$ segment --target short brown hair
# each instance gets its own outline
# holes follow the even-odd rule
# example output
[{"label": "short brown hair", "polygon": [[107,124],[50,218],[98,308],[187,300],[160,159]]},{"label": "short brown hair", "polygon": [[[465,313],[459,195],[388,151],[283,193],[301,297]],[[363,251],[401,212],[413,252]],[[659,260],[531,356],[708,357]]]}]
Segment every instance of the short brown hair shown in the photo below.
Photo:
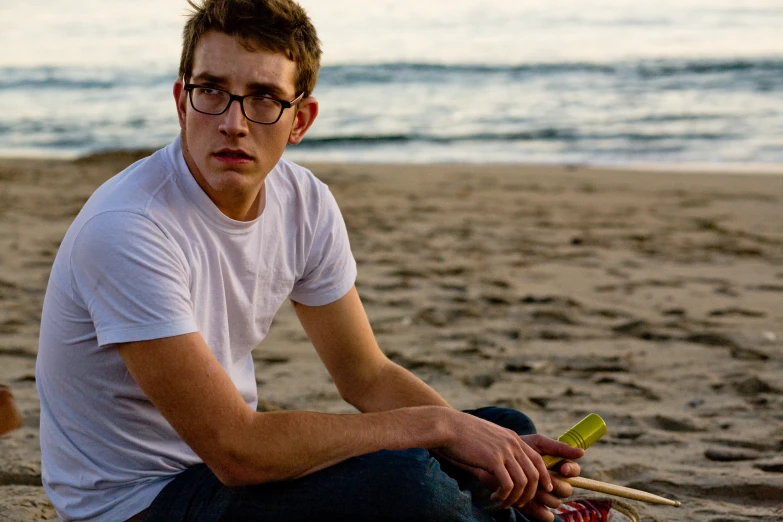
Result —
[{"label": "short brown hair", "polygon": [[249,51],[261,49],[283,54],[296,63],[295,85],[297,93],[304,92],[305,97],[309,96],[314,90],[320,65],[321,47],[315,28],[304,9],[292,0],[203,0],[201,5],[188,0],[194,11],[186,23],[183,32],[183,44],[179,70],[179,77],[186,81],[191,77],[195,49],[201,37],[207,32],[213,30],[238,38]]}]

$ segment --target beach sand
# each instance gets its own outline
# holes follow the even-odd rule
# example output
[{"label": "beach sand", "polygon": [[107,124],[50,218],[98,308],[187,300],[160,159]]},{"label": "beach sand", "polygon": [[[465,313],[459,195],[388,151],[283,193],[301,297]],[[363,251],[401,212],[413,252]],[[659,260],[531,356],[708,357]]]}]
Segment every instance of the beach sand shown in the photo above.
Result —
[{"label": "beach sand", "polygon": [[[343,211],[359,266],[357,285],[382,348],[394,360],[432,384],[455,408],[506,405],[526,411],[542,433],[555,437],[592,411],[606,419],[608,434],[588,451],[582,462],[584,476],[645,490],[683,502],[679,509],[631,502],[647,521],[770,521],[783,519],[783,176],[696,174],[601,170],[578,167],[424,166],[330,165],[311,165],[318,176],[330,185]],[[40,485],[39,416],[34,370],[41,307],[50,267],[65,231],[88,196],[100,183],[141,155],[118,152],[74,161],[0,160],[0,384],[10,385],[24,419],[23,427],[0,438],[0,521],[54,520],[55,516]],[[340,399],[287,303],[255,355],[261,410],[307,409],[331,412],[353,412]]]}]

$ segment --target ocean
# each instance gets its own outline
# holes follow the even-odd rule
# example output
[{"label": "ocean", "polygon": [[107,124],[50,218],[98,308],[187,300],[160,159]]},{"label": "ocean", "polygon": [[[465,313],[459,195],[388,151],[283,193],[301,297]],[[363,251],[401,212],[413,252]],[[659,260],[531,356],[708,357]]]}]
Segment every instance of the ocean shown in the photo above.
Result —
[{"label": "ocean", "polygon": [[[301,161],[522,163],[741,168],[779,168],[783,163],[783,3],[779,0],[428,0],[301,0],[320,32],[324,50],[323,65],[315,95],[321,103],[321,114],[301,145],[287,149],[286,157]],[[187,7],[185,0],[136,0],[129,2],[98,0],[0,0],[0,126],[0,156],[73,157],[106,150],[161,148],[179,133],[170,87],[176,78],[180,47],[180,33]]]}]

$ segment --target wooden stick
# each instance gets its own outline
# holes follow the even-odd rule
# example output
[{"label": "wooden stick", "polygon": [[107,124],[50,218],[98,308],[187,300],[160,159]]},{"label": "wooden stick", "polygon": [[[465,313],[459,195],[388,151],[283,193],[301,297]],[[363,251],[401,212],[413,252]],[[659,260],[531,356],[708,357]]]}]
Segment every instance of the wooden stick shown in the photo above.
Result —
[{"label": "wooden stick", "polygon": [[576,487],[607,494],[645,502],[680,507],[681,503],[643,491],[598,481],[581,477],[566,477],[556,473],[552,473],[553,477],[566,482]]}]

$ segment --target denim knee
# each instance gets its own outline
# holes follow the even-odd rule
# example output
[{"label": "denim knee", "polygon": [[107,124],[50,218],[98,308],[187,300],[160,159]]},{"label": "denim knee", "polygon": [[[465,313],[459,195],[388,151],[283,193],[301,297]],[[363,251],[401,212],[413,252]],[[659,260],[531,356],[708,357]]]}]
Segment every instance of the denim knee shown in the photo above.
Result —
[{"label": "denim knee", "polygon": [[465,412],[483,419],[513,431],[520,435],[536,434],[536,429],[532,420],[525,414],[516,410],[509,408],[493,406],[489,406],[471,410],[465,410]]}]

